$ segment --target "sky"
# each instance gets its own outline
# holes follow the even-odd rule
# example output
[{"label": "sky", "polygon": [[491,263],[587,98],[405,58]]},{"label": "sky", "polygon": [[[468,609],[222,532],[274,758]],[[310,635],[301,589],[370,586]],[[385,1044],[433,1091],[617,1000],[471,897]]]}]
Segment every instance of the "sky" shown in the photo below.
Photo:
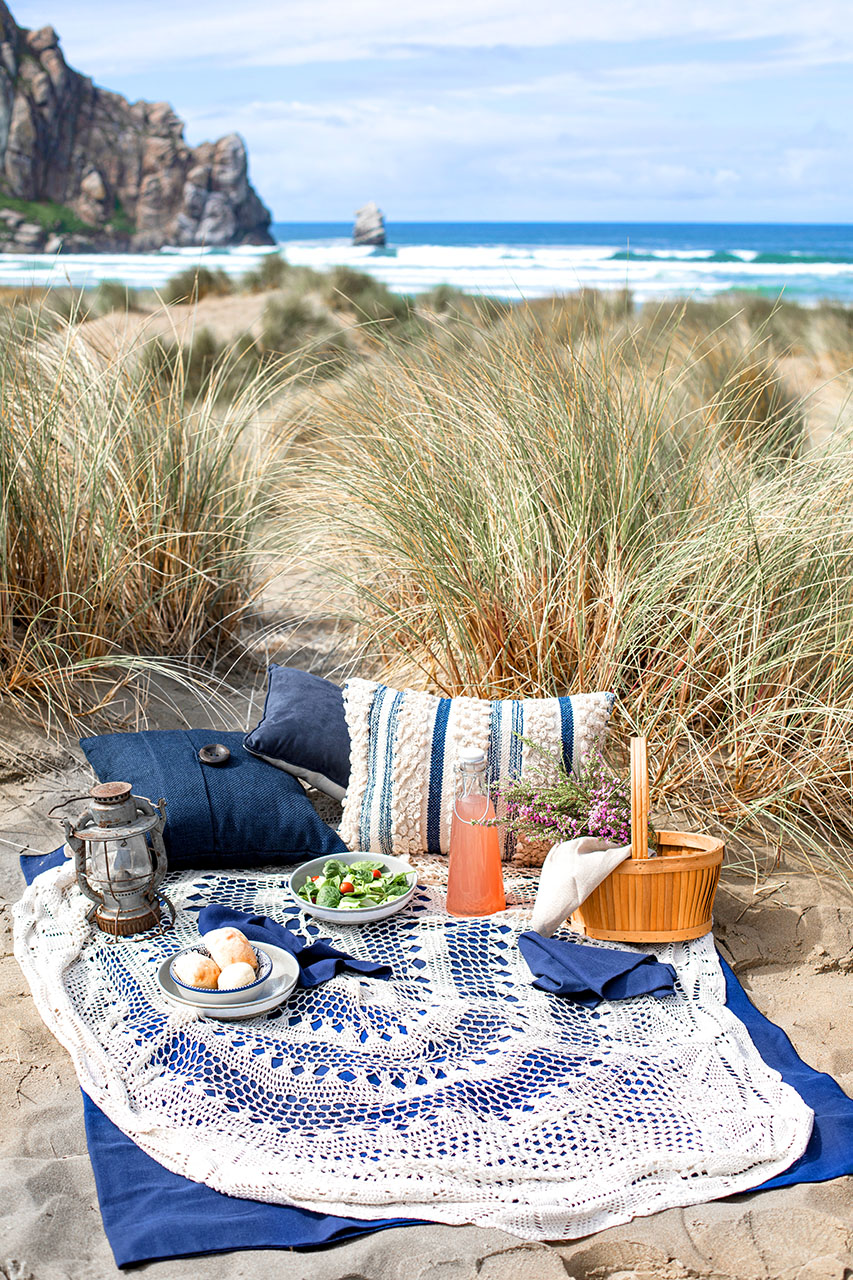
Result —
[{"label": "sky", "polygon": [[846,0],[503,0],[121,0],[8,0],[20,26],[54,25],[70,65],[132,99],[169,100],[185,121],[190,144],[237,130],[248,143],[253,184],[279,221],[348,221],[356,206],[375,199],[390,220],[853,222],[853,24]]}]

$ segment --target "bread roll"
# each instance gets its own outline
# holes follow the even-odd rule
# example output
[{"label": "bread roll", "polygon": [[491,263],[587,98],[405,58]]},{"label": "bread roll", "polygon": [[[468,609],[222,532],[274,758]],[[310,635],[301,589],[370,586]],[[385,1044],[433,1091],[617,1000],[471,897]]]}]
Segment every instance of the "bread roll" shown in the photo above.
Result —
[{"label": "bread roll", "polygon": [[234,927],[224,927],[205,934],[203,938],[204,944],[221,970],[235,963],[245,963],[255,969],[258,965],[254,951],[244,934]]},{"label": "bread roll", "polygon": [[189,952],[177,957],[172,967],[175,977],[181,982],[189,986],[211,989],[216,989],[218,980],[220,976],[220,967],[209,957],[199,952]]},{"label": "bread roll", "polygon": [[243,962],[237,962],[224,967],[219,975],[217,986],[221,990],[228,990],[243,987],[255,981],[256,973],[252,966]]}]

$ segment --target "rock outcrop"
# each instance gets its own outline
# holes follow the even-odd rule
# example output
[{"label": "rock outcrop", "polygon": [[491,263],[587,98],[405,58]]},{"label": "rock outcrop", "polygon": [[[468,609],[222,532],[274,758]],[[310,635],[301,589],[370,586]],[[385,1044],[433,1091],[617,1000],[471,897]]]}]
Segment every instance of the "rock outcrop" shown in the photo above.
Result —
[{"label": "rock outcrop", "polygon": [[370,202],[355,212],[355,222],[353,230],[353,245],[386,246],[386,233],[383,215],[375,202]]},{"label": "rock outcrop", "polygon": [[153,251],[166,244],[219,246],[274,243],[268,229],[272,218],[248,181],[246,146],[237,134],[192,148],[183,139],[183,123],[167,103],[129,102],[120,95],[106,91],[67,65],[52,27],[34,31],[19,28],[6,5],[0,0],[0,250],[23,252],[70,250]]}]

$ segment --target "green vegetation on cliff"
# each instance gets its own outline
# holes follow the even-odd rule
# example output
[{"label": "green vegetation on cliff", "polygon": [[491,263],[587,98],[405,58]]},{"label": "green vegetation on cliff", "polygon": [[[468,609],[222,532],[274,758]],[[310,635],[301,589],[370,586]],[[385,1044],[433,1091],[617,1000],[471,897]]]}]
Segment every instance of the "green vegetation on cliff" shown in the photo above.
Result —
[{"label": "green vegetation on cliff", "polygon": [[51,201],[28,201],[0,192],[0,208],[21,214],[26,221],[38,224],[48,232],[59,234],[95,234],[95,228],[85,222],[68,206]]}]

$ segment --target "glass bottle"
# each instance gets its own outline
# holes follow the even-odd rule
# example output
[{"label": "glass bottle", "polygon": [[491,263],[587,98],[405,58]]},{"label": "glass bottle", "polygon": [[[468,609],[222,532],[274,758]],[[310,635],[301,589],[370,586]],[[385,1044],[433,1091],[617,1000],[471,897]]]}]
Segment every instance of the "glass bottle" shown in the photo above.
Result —
[{"label": "glass bottle", "polygon": [[495,819],[495,810],[485,788],[486,757],[484,751],[474,748],[464,748],[460,751],[458,769],[459,777],[451,824],[447,897],[447,912],[455,916],[485,916],[504,910],[506,906],[502,869],[499,833],[495,826],[474,825],[483,819]]}]

